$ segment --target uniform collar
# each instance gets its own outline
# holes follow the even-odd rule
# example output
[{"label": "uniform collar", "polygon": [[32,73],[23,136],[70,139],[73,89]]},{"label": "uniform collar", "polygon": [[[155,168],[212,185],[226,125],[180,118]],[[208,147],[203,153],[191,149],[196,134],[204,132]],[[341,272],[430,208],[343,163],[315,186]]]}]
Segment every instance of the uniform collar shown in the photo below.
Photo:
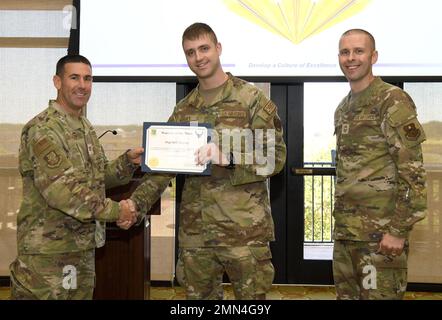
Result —
[{"label": "uniform collar", "polygon": [[[365,106],[368,105],[373,98],[373,94],[383,82],[381,78],[379,77],[375,77],[374,79],[367,88],[357,94],[357,97],[352,105],[352,109],[356,110],[357,109]],[[349,103],[351,99],[351,92],[350,92],[347,97],[347,102]]]},{"label": "uniform collar", "polygon": [[211,105],[204,105],[204,100],[202,96],[199,91],[200,89],[199,90],[200,85],[198,84],[197,86],[192,92],[188,100],[189,104],[196,108],[207,107],[214,105],[228,97],[231,94],[233,86],[233,75],[229,72],[225,72],[228,76],[227,81],[223,84],[223,88],[217,95],[210,104]]},{"label": "uniform collar", "polygon": [[65,121],[68,126],[72,129],[75,130],[80,129],[84,130],[85,126],[84,125],[84,118],[83,116],[75,117],[71,115],[64,111],[60,105],[54,100],[49,100],[49,108],[60,115]]}]

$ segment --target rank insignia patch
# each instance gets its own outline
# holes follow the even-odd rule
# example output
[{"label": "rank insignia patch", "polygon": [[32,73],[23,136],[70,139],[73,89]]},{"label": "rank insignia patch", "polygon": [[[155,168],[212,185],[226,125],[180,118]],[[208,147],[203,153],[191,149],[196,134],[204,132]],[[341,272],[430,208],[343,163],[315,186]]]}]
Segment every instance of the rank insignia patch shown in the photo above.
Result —
[{"label": "rank insignia patch", "polygon": [[49,168],[56,168],[60,166],[61,162],[61,156],[59,155],[54,151],[50,151],[49,153],[44,156],[44,160],[45,160]]}]

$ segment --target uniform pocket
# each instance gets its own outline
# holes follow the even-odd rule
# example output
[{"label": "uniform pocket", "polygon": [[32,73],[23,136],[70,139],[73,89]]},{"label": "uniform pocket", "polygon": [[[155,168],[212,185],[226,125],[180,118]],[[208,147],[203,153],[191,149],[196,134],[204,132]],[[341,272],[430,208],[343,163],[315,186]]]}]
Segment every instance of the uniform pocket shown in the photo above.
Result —
[{"label": "uniform pocket", "polygon": [[259,261],[270,260],[272,257],[271,251],[269,247],[270,246],[252,246],[254,247],[249,247],[252,254],[257,261]]},{"label": "uniform pocket", "polygon": [[407,257],[404,251],[403,251],[401,255],[397,256],[385,255],[377,253],[372,253],[370,254],[371,258],[371,261],[373,265],[376,269],[392,269],[390,268],[399,269],[406,269],[407,265]]},{"label": "uniform pocket", "polygon": [[[374,268],[367,277],[371,278],[371,284],[368,289],[372,289],[365,291],[368,299],[389,299],[387,300],[396,299],[402,299],[407,285],[407,255],[404,251],[401,255],[393,257],[394,256],[372,253],[370,254],[371,258],[371,263]],[[366,282],[364,280],[363,285],[365,289]]]},{"label": "uniform pocket", "polygon": [[271,251],[269,245],[265,246],[254,246],[249,248],[252,254],[256,261],[255,283],[256,293],[259,295],[264,294],[269,291],[272,285],[274,278],[275,272],[274,267],[271,261],[272,256]]},{"label": "uniform pocket", "polygon": [[222,194],[218,194],[214,195],[218,210],[214,210],[211,218],[218,221],[227,222],[234,222],[234,228],[262,228],[267,222],[268,213],[266,209],[267,207],[263,204],[267,196],[260,186],[256,184],[249,184],[247,189],[245,188],[237,188],[228,190],[224,190]]}]

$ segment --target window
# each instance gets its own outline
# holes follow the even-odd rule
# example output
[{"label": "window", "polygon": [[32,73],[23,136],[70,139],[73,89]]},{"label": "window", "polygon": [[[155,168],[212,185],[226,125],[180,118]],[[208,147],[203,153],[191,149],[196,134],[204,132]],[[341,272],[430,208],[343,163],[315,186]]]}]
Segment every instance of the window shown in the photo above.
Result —
[{"label": "window", "polygon": [[[62,23],[66,14],[60,11],[16,11],[0,10],[0,68],[2,72],[0,79],[0,131],[2,138],[0,142],[0,254],[0,276],[9,275],[8,267],[16,255],[16,219],[22,196],[22,187],[21,178],[17,169],[18,165],[18,152],[21,130],[24,124],[46,107],[49,99],[55,98],[56,92],[52,82],[52,77],[55,72],[55,66],[58,59],[66,54],[68,48],[29,48],[29,40],[33,40],[33,37],[54,37],[58,39],[68,38],[70,28]],[[12,45],[4,45],[3,37],[21,37]]]},{"label": "window", "polygon": [[418,118],[424,129],[427,140],[422,144],[424,163],[427,174],[427,202],[428,208],[427,217],[416,224],[411,234],[411,244],[409,262],[410,271],[409,274],[409,281],[423,283],[442,283],[442,263],[441,248],[442,232],[441,228],[442,188],[442,114],[440,111],[442,108],[442,83],[404,83],[404,90],[410,94],[416,105],[418,114]]}]

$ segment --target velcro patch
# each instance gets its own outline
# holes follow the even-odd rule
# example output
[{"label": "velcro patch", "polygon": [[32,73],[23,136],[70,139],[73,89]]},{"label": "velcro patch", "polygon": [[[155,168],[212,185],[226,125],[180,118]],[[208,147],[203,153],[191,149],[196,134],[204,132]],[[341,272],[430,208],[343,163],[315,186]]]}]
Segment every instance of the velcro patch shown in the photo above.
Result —
[{"label": "velcro patch", "polygon": [[396,128],[398,133],[401,138],[402,142],[408,147],[412,147],[421,143],[426,140],[425,132],[419,122],[415,118],[407,122]]},{"label": "velcro patch", "polygon": [[405,134],[404,134],[407,139],[411,141],[417,141],[421,134],[421,130],[420,129],[416,127],[415,123],[410,123],[405,125],[401,128],[404,130]]},{"label": "velcro patch", "polygon": [[62,157],[55,151],[53,150],[49,152],[42,158],[46,161],[48,167],[52,169],[54,168],[58,168],[60,165],[62,161]]},{"label": "velcro patch", "polygon": [[263,109],[270,115],[275,111],[276,107],[276,106],[273,102],[269,100],[266,105],[265,105]]},{"label": "velcro patch", "polygon": [[416,111],[407,106],[403,106],[402,108],[398,108],[397,106],[393,106],[388,110],[387,119],[387,120],[393,127],[397,127],[411,120],[416,117]]},{"label": "velcro patch", "polygon": [[40,156],[45,150],[51,146],[51,143],[47,137],[43,137],[43,138],[36,142],[33,149],[36,156]]},{"label": "velcro patch", "polygon": [[219,113],[219,117],[222,118],[246,118],[247,116],[246,111],[236,110],[232,110],[230,111],[222,111]]},{"label": "velcro patch", "polygon": [[359,114],[354,117],[354,121],[372,121],[377,120],[380,118],[375,114]]}]

